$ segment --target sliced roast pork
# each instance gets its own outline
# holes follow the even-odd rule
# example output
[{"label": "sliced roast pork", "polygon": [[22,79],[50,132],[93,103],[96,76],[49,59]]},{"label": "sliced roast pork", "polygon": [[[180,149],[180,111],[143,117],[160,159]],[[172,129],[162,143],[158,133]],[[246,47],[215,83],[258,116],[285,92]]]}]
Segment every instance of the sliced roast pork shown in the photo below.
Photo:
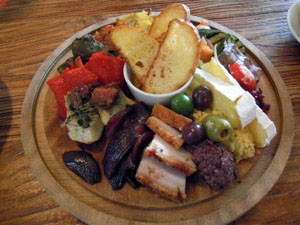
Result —
[{"label": "sliced roast pork", "polygon": [[186,181],[186,176],[178,171],[151,157],[144,156],[138,168],[137,172],[135,176],[137,180],[141,183],[150,187],[156,192],[167,198],[177,201],[183,202],[186,197],[185,189]]},{"label": "sliced roast pork", "polygon": [[178,149],[182,146],[183,142],[182,136],[180,132],[170,126],[159,119],[155,117],[152,116],[148,118],[147,123],[148,127],[157,134],[159,135],[165,140],[171,144],[177,149]]},{"label": "sliced roast pork", "polygon": [[151,115],[161,120],[165,123],[172,127],[177,129],[177,130],[181,131],[184,126],[185,125],[191,122],[192,122],[192,120],[175,112],[172,110],[164,106],[159,104],[155,104],[152,110],[152,111]]},{"label": "sliced roast pork", "polygon": [[187,175],[189,175],[195,172],[196,172],[196,166],[194,162],[192,160],[192,155],[188,152],[183,149],[176,149],[170,144],[163,139],[163,138],[156,134],[153,139],[149,146],[147,146],[144,155],[150,156],[159,160],[169,166],[178,170],[183,173]]}]

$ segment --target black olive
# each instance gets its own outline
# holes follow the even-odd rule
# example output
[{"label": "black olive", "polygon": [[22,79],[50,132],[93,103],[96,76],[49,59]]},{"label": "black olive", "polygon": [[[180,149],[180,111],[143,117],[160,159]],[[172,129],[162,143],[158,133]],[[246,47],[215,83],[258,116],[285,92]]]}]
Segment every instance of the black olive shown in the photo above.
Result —
[{"label": "black olive", "polygon": [[204,111],[210,107],[212,102],[212,94],[208,87],[204,85],[201,85],[194,89],[192,96],[193,101],[195,108],[201,111]]},{"label": "black olive", "polygon": [[199,124],[193,122],[186,124],[183,128],[182,133],[182,137],[184,141],[188,144],[194,144],[203,141],[205,138],[205,131],[203,127]]}]

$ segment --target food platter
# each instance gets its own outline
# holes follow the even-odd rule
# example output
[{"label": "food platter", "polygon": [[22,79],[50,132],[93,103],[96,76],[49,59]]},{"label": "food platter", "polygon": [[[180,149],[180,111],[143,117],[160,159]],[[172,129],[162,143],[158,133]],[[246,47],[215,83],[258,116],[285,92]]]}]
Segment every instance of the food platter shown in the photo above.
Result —
[{"label": "food platter", "polygon": [[[247,48],[247,52],[254,62],[262,68],[263,74],[260,80],[260,86],[267,94],[266,99],[272,105],[269,115],[276,125],[277,135],[272,141],[270,145],[262,150],[258,150],[257,156],[250,160],[246,160],[239,164],[239,168],[241,175],[241,182],[222,192],[214,192],[204,186],[191,187],[190,195],[186,203],[176,203],[165,199],[142,188],[134,190],[127,184],[121,191],[112,191],[108,182],[103,176],[100,184],[90,185],[85,183],[77,177],[64,166],[60,155],[65,151],[78,149],[76,143],[69,140],[66,129],[60,127],[61,122],[57,114],[55,99],[45,82],[48,79],[57,75],[56,68],[71,55],[70,46],[74,39],[94,31],[105,25],[115,22],[116,16],[90,26],[72,36],[56,49],[45,61],[36,73],[26,94],[22,112],[22,124],[21,131],[24,150],[29,163],[37,178],[44,186],[49,195],[62,207],[81,220],[89,224],[141,224],[145,223],[182,224],[226,224],[240,216],[252,207],[268,192],[278,179],[286,164],[291,149],[293,138],[293,113],[291,103],[285,86],[279,74],[263,53],[247,40],[233,31],[209,20],[209,25],[220,30],[237,36]],[[205,19],[191,15],[191,21],[200,22]],[[96,159],[99,163],[102,159],[103,153]]]}]

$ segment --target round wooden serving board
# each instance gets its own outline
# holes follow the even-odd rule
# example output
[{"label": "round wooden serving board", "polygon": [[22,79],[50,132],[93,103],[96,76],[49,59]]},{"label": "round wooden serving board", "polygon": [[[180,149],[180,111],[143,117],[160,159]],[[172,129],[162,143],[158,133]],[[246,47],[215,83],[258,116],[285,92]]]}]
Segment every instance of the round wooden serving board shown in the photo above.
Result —
[{"label": "round wooden serving board", "polygon": [[[76,143],[69,139],[66,128],[60,128],[61,121],[58,117],[55,98],[44,81],[57,75],[56,69],[63,61],[71,55],[69,47],[74,39],[94,31],[107,24],[114,23],[116,18],[111,18],[101,22],[97,23],[73,35],[54,51],[41,66],[35,75],[26,94],[22,114],[22,125],[21,129],[23,146],[30,165],[39,181],[43,184],[49,195],[65,209],[81,220],[89,224],[142,224],[151,223],[180,224],[225,224],[240,216],[256,204],[271,188],[277,180],[284,168],[291,150],[293,135],[293,115],[291,103],[285,86],[279,74],[264,54],[244,38],[229,29],[210,21],[209,25],[223,31],[236,35],[244,44],[247,48],[247,52],[254,62],[262,68],[262,74],[259,84],[266,96],[266,102],[271,103],[271,109],[268,115],[274,121],[278,133],[269,146],[263,149],[257,149],[257,156],[250,160],[245,160],[238,164],[241,175],[241,182],[220,193],[214,192],[204,185],[189,185],[188,198],[185,203],[176,203],[165,199],[141,187],[136,191],[126,184],[121,191],[112,191],[111,186],[103,175],[100,184],[90,185],[84,182],[63,165],[61,154],[66,151],[79,149]],[[101,166],[103,152],[93,154]],[[191,20],[195,22],[203,21],[204,19],[192,15]]]}]

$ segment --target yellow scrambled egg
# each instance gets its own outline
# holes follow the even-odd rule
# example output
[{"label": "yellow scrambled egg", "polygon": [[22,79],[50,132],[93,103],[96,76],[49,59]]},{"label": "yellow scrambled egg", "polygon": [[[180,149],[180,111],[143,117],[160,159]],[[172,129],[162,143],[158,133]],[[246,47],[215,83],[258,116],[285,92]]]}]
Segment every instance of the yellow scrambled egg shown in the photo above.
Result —
[{"label": "yellow scrambled egg", "polygon": [[120,24],[125,23],[138,28],[145,31],[145,32],[149,32],[151,26],[153,22],[153,18],[148,12],[142,11],[144,12],[133,13],[122,17],[117,20],[117,24]]},{"label": "yellow scrambled egg", "polygon": [[[247,128],[239,129],[234,129],[232,135],[228,141],[224,142],[225,145],[234,153],[236,161],[238,162],[243,159],[248,159],[246,158],[254,157],[255,153],[255,149],[253,140],[253,136],[249,129],[246,127]],[[193,116],[195,120],[195,122],[201,124],[203,119],[208,115],[213,114],[225,116],[220,111],[214,110],[213,111],[209,110],[202,112],[201,111],[195,110]]]}]

